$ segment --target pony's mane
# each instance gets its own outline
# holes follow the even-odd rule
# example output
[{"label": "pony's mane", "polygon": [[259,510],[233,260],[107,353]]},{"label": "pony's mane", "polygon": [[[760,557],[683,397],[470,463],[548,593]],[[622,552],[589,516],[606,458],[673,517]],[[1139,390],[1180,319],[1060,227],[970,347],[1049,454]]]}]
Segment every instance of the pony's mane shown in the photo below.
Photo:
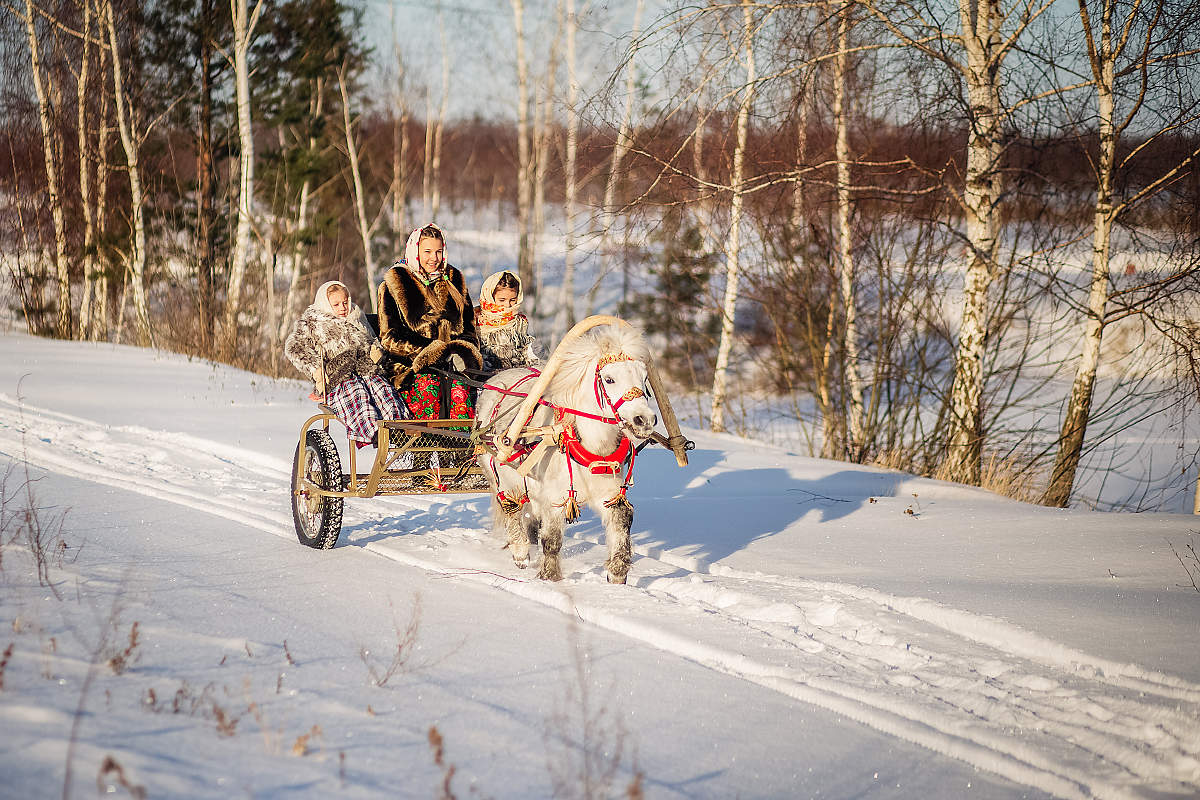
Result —
[{"label": "pony's mane", "polygon": [[562,401],[577,401],[593,397],[593,374],[598,360],[605,355],[625,354],[636,360],[648,365],[650,360],[650,353],[639,330],[630,326],[620,325],[602,325],[588,331],[575,340],[560,345],[557,351],[561,360],[545,391],[545,396]]}]

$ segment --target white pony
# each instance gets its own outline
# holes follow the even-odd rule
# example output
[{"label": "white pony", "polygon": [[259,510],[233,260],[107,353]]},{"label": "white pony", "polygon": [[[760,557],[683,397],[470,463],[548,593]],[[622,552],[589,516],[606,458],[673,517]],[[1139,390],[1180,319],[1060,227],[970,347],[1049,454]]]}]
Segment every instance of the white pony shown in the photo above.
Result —
[{"label": "white pony", "polygon": [[[639,333],[627,325],[598,326],[560,345],[552,360],[557,365],[526,428],[544,428],[544,433],[518,441],[514,457],[502,463],[491,446],[477,459],[492,488],[493,529],[505,536],[515,564],[523,569],[530,561],[530,545],[540,539],[542,558],[538,576],[549,581],[561,580],[560,554],[565,524],[575,521],[584,502],[599,514],[605,528],[608,551],[605,576],[613,583],[625,583],[632,559],[630,533],[634,509],[624,495],[638,444],[652,434],[659,418],[649,401],[652,397],[648,379],[649,352]],[[491,378],[478,397],[475,425],[485,445],[507,429],[538,373],[521,368],[504,371]],[[525,477],[518,471],[527,459],[535,461]],[[535,446],[546,439],[540,453]]]}]

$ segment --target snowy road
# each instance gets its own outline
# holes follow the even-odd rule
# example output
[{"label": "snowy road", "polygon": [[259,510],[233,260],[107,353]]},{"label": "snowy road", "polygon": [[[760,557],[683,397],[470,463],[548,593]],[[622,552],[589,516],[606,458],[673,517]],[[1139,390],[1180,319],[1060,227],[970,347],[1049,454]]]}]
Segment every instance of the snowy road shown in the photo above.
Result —
[{"label": "snowy road", "polygon": [[[809,580],[800,576],[739,570],[660,546],[638,545],[629,587],[604,584],[602,547],[585,526],[564,547],[565,582],[548,586],[515,567],[486,531],[486,498],[424,496],[347,502],[340,547],[357,547],[383,557],[507,592],[703,665],[848,717],[872,728],[1059,797],[1143,797],[1163,793],[1200,794],[1200,685],[1131,665],[1109,662],[995,619],[916,598],[892,596],[867,587]],[[288,501],[290,462],[185,433],[107,424],[25,404],[0,394],[0,451],[52,471],[139,493],[233,520],[282,538],[280,547],[296,547]]]}]

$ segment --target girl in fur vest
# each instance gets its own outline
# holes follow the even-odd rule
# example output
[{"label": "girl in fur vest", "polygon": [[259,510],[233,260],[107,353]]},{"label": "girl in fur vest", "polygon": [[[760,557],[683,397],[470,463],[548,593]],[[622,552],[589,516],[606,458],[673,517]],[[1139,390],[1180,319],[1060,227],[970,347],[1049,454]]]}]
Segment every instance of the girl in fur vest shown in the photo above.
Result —
[{"label": "girl in fur vest", "polygon": [[541,361],[533,337],[528,333],[529,323],[527,317],[519,311],[523,296],[520,279],[514,272],[503,270],[486,277],[480,292],[480,304],[475,311],[485,371],[494,372],[517,367],[541,367]]},{"label": "girl in fur vest", "polygon": [[383,348],[397,363],[393,384],[415,418],[437,418],[470,419],[473,414],[469,388],[460,380],[443,381],[430,367],[456,371],[482,368],[482,357],[479,350],[474,309],[462,273],[446,262],[446,242],[444,232],[433,223],[412,231],[407,241],[404,257],[387,272],[379,288],[380,340]]},{"label": "girl in fur vest", "polygon": [[316,387],[314,398],[330,407],[347,426],[349,437],[360,447],[374,443],[379,420],[408,418],[407,410],[401,408],[382,370],[383,353],[360,308],[351,301],[347,287],[339,281],[328,281],[318,289],[314,301],[297,320],[285,342],[285,354],[297,369],[314,380]]}]

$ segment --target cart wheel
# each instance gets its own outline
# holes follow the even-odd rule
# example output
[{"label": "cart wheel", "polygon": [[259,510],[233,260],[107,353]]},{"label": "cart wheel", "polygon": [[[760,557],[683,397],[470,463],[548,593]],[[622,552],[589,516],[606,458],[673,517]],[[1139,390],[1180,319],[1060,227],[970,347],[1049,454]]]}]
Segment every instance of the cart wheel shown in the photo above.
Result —
[{"label": "cart wheel", "polygon": [[304,545],[318,549],[330,549],[335,545],[340,532],[344,498],[296,493],[300,486],[298,475],[302,474],[308,480],[326,490],[340,491],[342,487],[342,478],[340,458],[332,438],[325,430],[308,430],[305,445],[305,462],[302,466],[298,464],[300,449],[298,444],[293,465],[292,494],[292,506],[295,528],[299,541]]}]

